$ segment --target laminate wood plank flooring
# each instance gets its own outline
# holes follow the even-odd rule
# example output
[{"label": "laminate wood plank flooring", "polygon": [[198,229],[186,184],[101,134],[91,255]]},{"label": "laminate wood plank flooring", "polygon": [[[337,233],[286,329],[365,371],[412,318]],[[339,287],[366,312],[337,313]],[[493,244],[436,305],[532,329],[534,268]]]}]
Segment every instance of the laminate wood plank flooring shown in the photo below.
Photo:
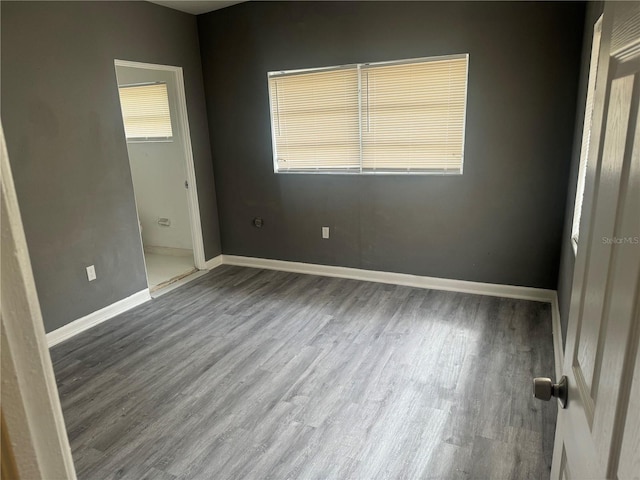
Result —
[{"label": "laminate wood plank flooring", "polygon": [[224,266],[54,347],[51,352],[62,406],[79,479],[330,479],[549,478],[557,405],[534,400],[531,391],[532,376],[551,376],[554,366],[550,306],[544,303],[247,268]]}]

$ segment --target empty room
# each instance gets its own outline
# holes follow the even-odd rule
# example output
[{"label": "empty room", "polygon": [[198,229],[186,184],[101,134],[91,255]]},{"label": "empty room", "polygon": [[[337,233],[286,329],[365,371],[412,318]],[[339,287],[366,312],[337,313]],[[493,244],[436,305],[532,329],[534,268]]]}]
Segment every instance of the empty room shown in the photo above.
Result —
[{"label": "empty room", "polygon": [[159,479],[632,479],[640,473],[640,2],[334,1],[1,1],[0,6],[0,67],[2,180],[1,311],[1,459],[3,479]]}]

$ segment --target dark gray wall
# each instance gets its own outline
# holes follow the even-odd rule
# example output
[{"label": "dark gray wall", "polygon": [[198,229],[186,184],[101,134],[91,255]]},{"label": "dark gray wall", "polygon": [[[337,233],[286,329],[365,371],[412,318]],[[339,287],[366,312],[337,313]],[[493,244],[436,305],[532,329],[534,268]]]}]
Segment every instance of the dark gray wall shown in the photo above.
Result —
[{"label": "dark gray wall", "polygon": [[[183,66],[186,92],[200,202],[206,257],[211,258],[220,253],[216,200],[206,117],[196,17],[145,2],[13,2],[1,1],[1,73],[2,119],[46,330],[50,331],[143,289],[146,284],[130,171],[118,97],[114,59]],[[85,266],[95,263],[98,280],[87,283]]]},{"label": "dark gray wall", "polygon": [[[583,3],[459,2],[249,2],[198,17],[208,115],[224,253],[506,284],[556,289],[572,145],[584,17]],[[382,176],[278,175],[273,173],[266,71],[388,60],[468,52],[470,59],[464,176]],[[263,216],[266,226],[257,230],[250,222],[254,216]],[[322,225],[331,226],[331,240],[321,240]]]},{"label": "dark gray wall", "polygon": [[565,213],[565,217],[559,275],[557,289],[563,339],[563,345],[566,341],[566,337],[575,260],[575,255],[571,243],[571,235],[573,219],[575,197],[576,193],[584,119],[588,79],[594,25],[602,13],[604,6],[603,2],[588,2],[585,21],[580,74],[572,159],[568,185],[568,192]]}]

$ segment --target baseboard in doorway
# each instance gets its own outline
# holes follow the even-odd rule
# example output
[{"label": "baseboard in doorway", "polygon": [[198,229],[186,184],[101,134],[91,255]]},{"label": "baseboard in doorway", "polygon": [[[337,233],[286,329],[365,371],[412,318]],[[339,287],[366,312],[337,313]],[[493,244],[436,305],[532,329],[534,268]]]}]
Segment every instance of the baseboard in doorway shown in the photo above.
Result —
[{"label": "baseboard in doorway", "polygon": [[154,286],[150,287],[150,292],[152,297],[158,296],[157,292],[164,291],[168,288],[182,280],[189,278],[200,271],[195,267],[189,270],[188,270]]},{"label": "baseboard in doorway", "polygon": [[185,275],[180,277],[179,278],[167,283],[160,287],[151,291],[152,298],[157,298],[200,277],[207,274],[209,270],[198,270],[196,269],[191,272],[189,272]]},{"label": "baseboard in doorway", "polygon": [[85,316],[46,334],[47,343],[50,348],[72,337],[97,325],[139,305],[151,300],[149,289],[145,289],[132,295]]},{"label": "baseboard in doorway", "polygon": [[154,246],[144,245],[144,251],[145,253],[162,255],[184,257],[193,257],[193,250],[189,249],[178,248],[172,247]]}]

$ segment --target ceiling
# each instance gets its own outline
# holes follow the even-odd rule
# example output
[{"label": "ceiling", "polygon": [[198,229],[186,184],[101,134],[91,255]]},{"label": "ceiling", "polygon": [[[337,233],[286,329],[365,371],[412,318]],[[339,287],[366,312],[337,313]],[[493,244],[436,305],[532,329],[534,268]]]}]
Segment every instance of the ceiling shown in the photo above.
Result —
[{"label": "ceiling", "polygon": [[205,13],[224,8],[241,2],[245,0],[147,0],[153,3],[184,12],[196,15]]}]

